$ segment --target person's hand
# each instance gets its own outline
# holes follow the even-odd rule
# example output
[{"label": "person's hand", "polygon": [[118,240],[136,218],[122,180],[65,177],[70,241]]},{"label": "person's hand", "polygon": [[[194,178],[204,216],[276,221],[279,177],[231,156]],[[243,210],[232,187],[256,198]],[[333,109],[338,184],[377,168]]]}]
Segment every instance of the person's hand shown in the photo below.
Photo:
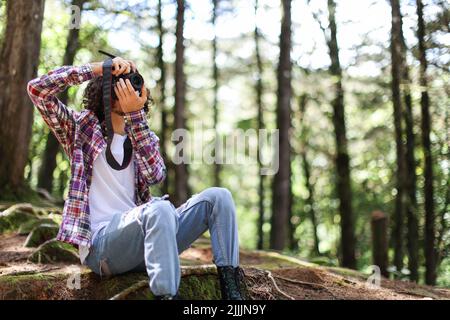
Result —
[{"label": "person's hand", "polygon": [[[117,57],[112,60],[113,62],[112,66],[113,68],[112,73],[115,77],[121,74],[126,74],[131,72],[131,71],[135,72],[137,68],[135,63],[129,60],[126,60],[120,57]],[[93,72],[96,76],[102,76],[103,72],[103,62],[93,62],[95,63],[91,63],[91,65]]]},{"label": "person's hand", "polygon": [[119,103],[120,107],[124,113],[128,113],[142,109],[144,105],[147,100],[147,89],[143,85],[142,94],[140,97],[138,91],[135,91],[130,82],[127,78],[125,82],[123,79],[119,79],[116,83],[114,90],[117,96]]},{"label": "person's hand", "polygon": [[117,57],[112,60],[113,64],[112,65],[113,68],[112,73],[114,76],[118,76],[122,74],[127,74],[133,71],[133,72],[136,71],[136,66],[133,61],[126,60],[120,57]]}]

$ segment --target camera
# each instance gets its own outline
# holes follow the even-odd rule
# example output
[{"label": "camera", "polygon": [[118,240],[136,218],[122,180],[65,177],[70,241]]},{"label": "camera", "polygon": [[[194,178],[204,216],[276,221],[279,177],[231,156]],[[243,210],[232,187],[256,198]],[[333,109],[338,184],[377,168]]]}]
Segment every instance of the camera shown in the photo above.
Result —
[{"label": "camera", "polygon": [[[137,72],[133,72],[126,74],[122,74],[118,76],[113,76],[112,78],[112,82],[113,88],[119,80],[123,79],[125,82],[127,78],[130,82],[135,91],[138,91],[140,96],[142,93],[143,85],[144,81],[142,76],[136,71]],[[117,99],[117,97],[114,90],[112,90],[112,95],[113,99]]]},{"label": "camera", "polygon": [[[140,96],[142,95],[142,91],[144,82],[143,78],[139,73],[137,70],[136,72],[132,72],[127,74],[122,74],[118,76],[116,76],[112,75],[112,84],[113,88],[114,88],[117,82],[121,79],[125,81],[128,79],[130,82],[135,91],[138,91]],[[98,52],[107,56],[111,58],[112,59],[116,57],[116,56],[112,54],[102,50],[98,50]],[[110,90],[112,91],[112,98],[116,100],[117,100],[117,97],[114,90]]]}]

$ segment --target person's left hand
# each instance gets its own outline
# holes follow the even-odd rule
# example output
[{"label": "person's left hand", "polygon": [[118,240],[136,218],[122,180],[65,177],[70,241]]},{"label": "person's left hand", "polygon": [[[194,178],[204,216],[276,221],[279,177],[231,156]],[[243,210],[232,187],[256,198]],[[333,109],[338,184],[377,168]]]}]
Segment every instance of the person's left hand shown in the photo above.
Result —
[{"label": "person's left hand", "polygon": [[141,96],[139,96],[139,92],[135,91],[128,79],[125,81],[121,78],[116,83],[114,90],[116,94],[121,108],[124,113],[128,113],[142,109],[144,105],[147,100],[147,90],[143,84],[143,87]]}]

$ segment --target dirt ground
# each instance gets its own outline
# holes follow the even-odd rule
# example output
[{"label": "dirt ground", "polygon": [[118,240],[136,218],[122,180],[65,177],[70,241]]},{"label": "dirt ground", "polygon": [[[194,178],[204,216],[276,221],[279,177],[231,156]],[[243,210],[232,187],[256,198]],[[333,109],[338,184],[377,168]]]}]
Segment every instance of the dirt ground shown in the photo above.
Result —
[{"label": "dirt ground", "polygon": [[[251,299],[294,299],[299,300],[324,299],[351,300],[356,299],[360,300],[383,299],[393,300],[426,299],[450,299],[450,290],[419,285],[405,281],[398,281],[383,279],[379,287],[367,284],[363,277],[355,277],[340,273],[325,267],[306,265],[292,259],[286,260],[280,256],[267,254],[259,251],[240,251],[240,262],[243,267],[248,291]],[[0,275],[14,275],[44,273],[57,270],[62,271],[72,267],[63,263],[50,265],[29,263],[26,258],[34,249],[22,247],[26,237],[15,234],[0,235]],[[196,245],[182,253],[181,257],[183,265],[198,265],[211,264],[213,256],[207,240],[201,239]]]},{"label": "dirt ground", "polygon": [[[379,300],[444,299],[450,299],[450,290],[420,285],[407,281],[398,281],[382,279],[380,287],[368,284],[364,280],[347,276],[341,275],[322,267],[313,268],[285,267],[281,265],[279,269],[271,270],[272,281],[267,281],[267,272],[263,275],[260,270],[251,267],[245,270],[246,276],[255,278],[255,298],[262,298],[271,299],[275,298],[303,300],[335,299],[340,300]],[[267,263],[267,257],[258,253],[246,252],[240,252],[240,260],[242,265],[256,267]],[[191,248],[181,256],[198,259],[203,263],[212,263],[212,253],[210,248]]]}]

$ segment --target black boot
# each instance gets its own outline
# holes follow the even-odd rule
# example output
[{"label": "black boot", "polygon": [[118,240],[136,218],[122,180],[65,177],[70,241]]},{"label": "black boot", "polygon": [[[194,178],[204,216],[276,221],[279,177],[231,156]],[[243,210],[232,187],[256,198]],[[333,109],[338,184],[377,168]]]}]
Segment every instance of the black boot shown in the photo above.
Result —
[{"label": "black boot", "polygon": [[239,267],[225,266],[217,267],[221,290],[222,300],[244,300],[240,290],[241,278],[241,273]]}]

